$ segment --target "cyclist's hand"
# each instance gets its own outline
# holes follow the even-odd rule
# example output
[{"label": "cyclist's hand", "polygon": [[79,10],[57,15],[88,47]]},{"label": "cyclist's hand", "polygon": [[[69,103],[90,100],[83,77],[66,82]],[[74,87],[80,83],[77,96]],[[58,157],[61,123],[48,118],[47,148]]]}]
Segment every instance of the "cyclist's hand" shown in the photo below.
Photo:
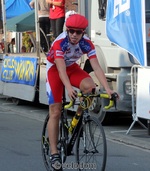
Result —
[{"label": "cyclist's hand", "polygon": [[118,98],[119,100],[119,95],[117,93],[110,89],[107,89],[106,91],[109,96],[110,100],[112,100],[114,104],[116,110],[117,102]]},{"label": "cyclist's hand", "polygon": [[119,95],[117,93],[110,89],[107,89],[106,91],[110,98],[111,99],[112,98],[112,94],[114,94],[115,92],[116,98],[117,99],[119,99]]},{"label": "cyclist's hand", "polygon": [[77,90],[76,92],[73,88],[68,91],[68,95],[71,101],[72,99],[72,101],[75,100],[77,97]]}]

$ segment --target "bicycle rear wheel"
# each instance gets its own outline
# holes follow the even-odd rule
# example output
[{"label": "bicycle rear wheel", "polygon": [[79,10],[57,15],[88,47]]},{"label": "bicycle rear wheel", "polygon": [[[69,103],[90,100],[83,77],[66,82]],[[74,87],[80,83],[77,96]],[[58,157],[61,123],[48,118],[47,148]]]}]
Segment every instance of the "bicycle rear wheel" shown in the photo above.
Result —
[{"label": "bicycle rear wheel", "polygon": [[[42,131],[42,136],[41,147],[42,155],[44,163],[45,166],[47,171],[51,171],[53,170],[51,166],[50,157],[51,156],[50,151],[50,147],[49,143],[48,132],[47,127],[49,119],[49,114],[48,114],[44,122],[43,128]],[[67,137],[68,130],[65,129],[67,128],[62,126],[62,122],[60,122],[59,129],[60,129],[59,132],[58,142],[57,147],[60,154],[60,156],[63,164],[66,160],[66,156],[67,152],[66,146],[67,148],[65,141]]]},{"label": "bicycle rear wheel", "polygon": [[47,126],[49,118],[49,114],[48,114],[44,122],[43,128],[42,131],[42,136],[41,147],[42,155],[44,163],[45,166],[47,171],[50,171],[51,170],[50,161],[50,151],[49,147],[50,149],[49,144],[49,140],[48,135]]},{"label": "bicycle rear wheel", "polygon": [[107,147],[105,134],[102,126],[100,122],[95,117],[91,116],[84,122],[86,123],[81,125],[77,139],[76,146],[76,160],[78,165],[77,166],[79,171],[81,170],[83,171],[88,170],[88,171],[92,170],[97,171],[103,171],[105,170],[107,154]]}]

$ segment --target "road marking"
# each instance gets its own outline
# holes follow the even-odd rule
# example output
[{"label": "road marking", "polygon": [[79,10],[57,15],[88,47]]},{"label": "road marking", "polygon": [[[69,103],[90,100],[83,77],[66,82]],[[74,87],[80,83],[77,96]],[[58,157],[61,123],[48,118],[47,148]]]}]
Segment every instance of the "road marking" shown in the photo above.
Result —
[{"label": "road marking", "polygon": [[[111,131],[111,133],[118,133],[127,132],[127,130],[121,130],[117,131]],[[132,132],[141,131],[141,132],[146,130],[144,129],[140,129],[136,130],[131,130]]]},{"label": "road marking", "polygon": [[14,105],[13,103],[9,103],[5,102],[7,103],[2,103],[2,105],[11,105],[9,104]]}]

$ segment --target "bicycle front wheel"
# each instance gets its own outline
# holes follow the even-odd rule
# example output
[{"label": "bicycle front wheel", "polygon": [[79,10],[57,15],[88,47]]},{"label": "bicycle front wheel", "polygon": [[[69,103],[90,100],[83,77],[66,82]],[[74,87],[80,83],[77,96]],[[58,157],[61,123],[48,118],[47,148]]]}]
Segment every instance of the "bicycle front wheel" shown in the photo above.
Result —
[{"label": "bicycle front wheel", "polygon": [[105,170],[107,154],[107,147],[105,134],[102,126],[100,122],[95,117],[91,116],[85,121],[85,123],[81,125],[77,139],[76,146],[76,156],[77,166],[79,171],[81,170],[83,171],[88,170],[88,171],[92,170],[97,171],[103,171]]}]

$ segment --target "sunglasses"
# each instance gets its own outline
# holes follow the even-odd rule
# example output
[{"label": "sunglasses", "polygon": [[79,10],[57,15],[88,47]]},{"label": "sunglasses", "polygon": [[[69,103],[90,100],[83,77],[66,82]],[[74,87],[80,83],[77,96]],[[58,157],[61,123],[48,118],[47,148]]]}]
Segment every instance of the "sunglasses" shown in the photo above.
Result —
[{"label": "sunglasses", "polygon": [[73,34],[76,33],[78,35],[83,34],[85,32],[82,30],[80,30],[68,29],[69,33]]}]

